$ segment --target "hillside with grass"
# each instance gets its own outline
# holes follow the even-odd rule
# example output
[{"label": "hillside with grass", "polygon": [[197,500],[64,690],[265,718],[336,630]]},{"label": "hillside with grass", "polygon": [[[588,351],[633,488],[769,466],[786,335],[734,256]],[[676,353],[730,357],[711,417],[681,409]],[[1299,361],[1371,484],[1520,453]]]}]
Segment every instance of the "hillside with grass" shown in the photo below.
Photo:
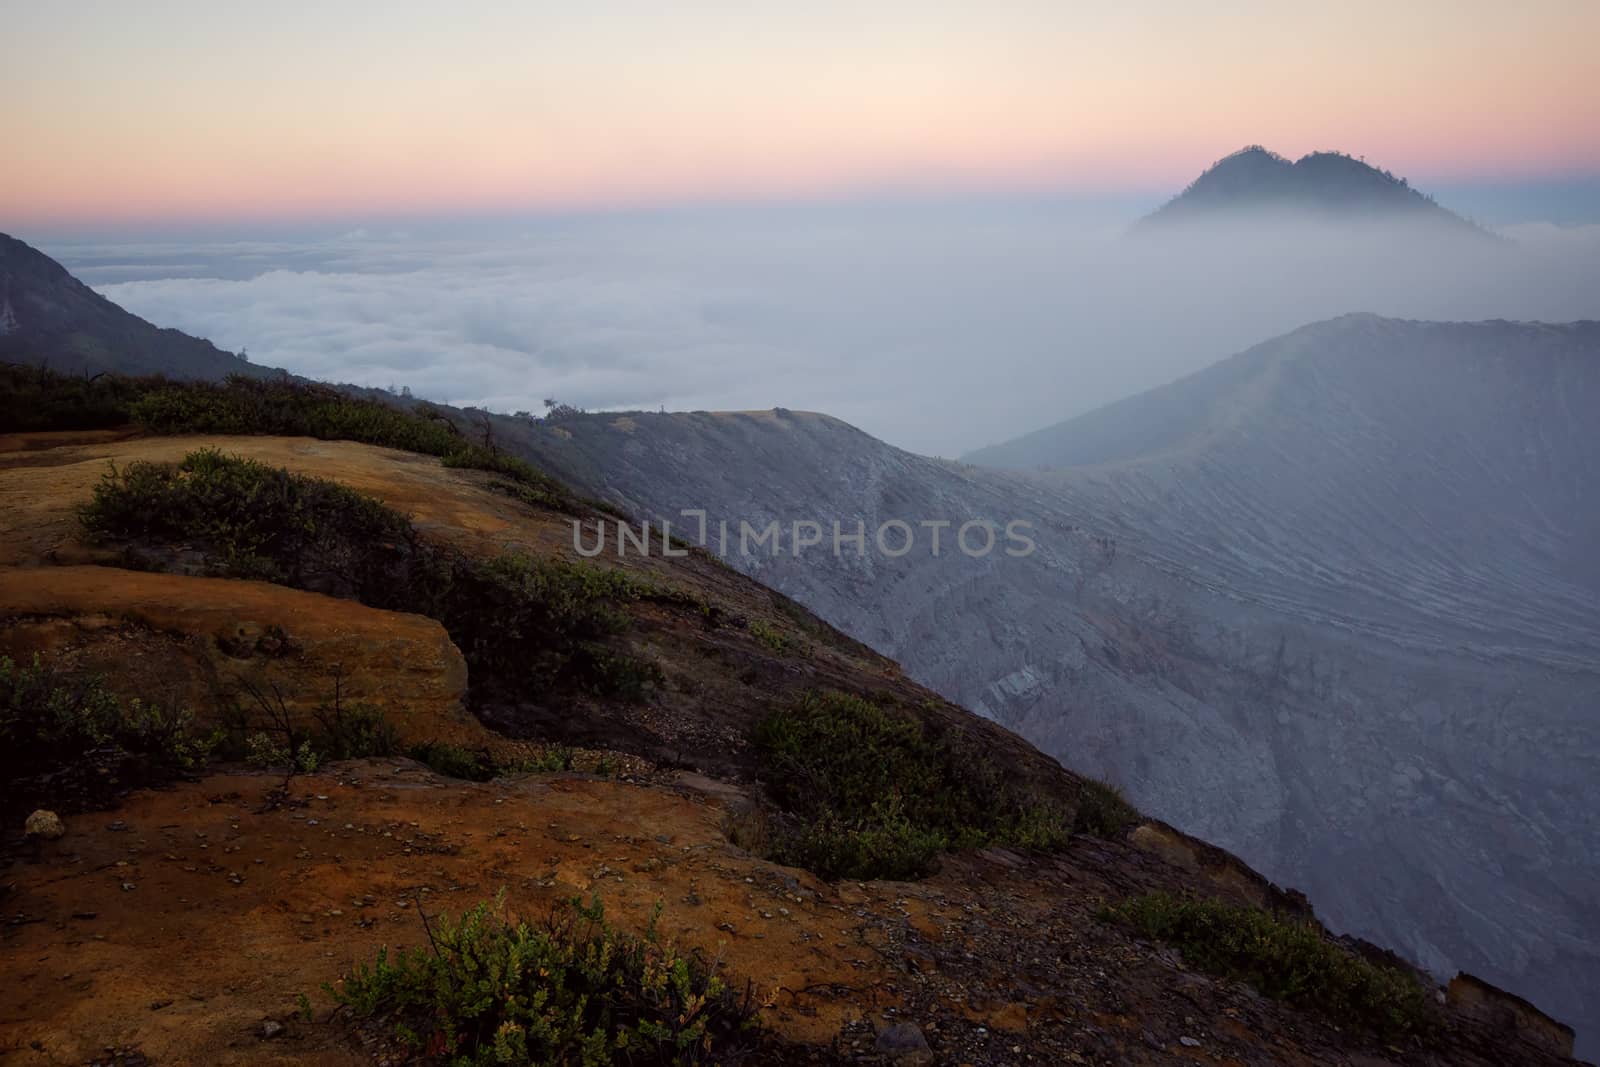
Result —
[{"label": "hillside with grass", "polygon": [[1517,999],[1465,978],[1443,991],[1401,959],[1326,932],[1302,897],[1274,886],[1231,855],[1138,814],[1119,795],[906,678],[895,665],[697,548],[584,558],[571,527],[619,518],[439,408],[401,409],[308,383],[66,377],[17,366],[0,373],[0,826],[4,827],[0,972],[8,976],[0,1046],[20,1062],[663,1063],[1189,1062],[1197,1052],[1240,1064],[1335,1062],[1488,1064],[1565,1062],[1572,1034]]}]

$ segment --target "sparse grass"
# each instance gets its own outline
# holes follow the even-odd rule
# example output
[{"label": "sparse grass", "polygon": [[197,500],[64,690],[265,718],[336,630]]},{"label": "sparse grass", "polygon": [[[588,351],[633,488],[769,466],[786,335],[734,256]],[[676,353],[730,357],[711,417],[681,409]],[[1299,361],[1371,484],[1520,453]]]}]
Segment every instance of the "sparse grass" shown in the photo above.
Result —
[{"label": "sparse grass", "polygon": [[1139,813],[1125,798],[1119,788],[1107,782],[1085,778],[1081,783],[1073,824],[1075,831],[1102,837],[1113,837],[1141,820]]},{"label": "sparse grass", "polygon": [[509,763],[501,764],[497,769],[500,774],[548,773],[573,770],[575,752],[565,745],[552,745],[543,747],[533,754]]},{"label": "sparse grass", "polygon": [[1179,947],[1189,965],[1210,973],[1248,982],[1264,995],[1321,1012],[1337,1022],[1360,1025],[1390,1040],[1423,1029],[1427,1016],[1427,993],[1413,975],[1368,961],[1330,940],[1316,924],[1277,916],[1257,908],[1173,896],[1165,892],[1137,896],[1106,910],[1103,917],[1126,924],[1143,936]]},{"label": "sparse grass", "polygon": [[[542,747],[530,755],[510,760],[496,760],[489,753],[474,751],[455,744],[433,742],[411,748],[409,755],[440,775],[483,782],[504,775],[563,772],[581,769],[579,754],[565,745],[550,745]],[[608,775],[612,768],[608,757],[602,756],[593,761],[593,774]]]},{"label": "sparse grass", "polygon": [[930,872],[938,852],[999,842],[1029,848],[1057,848],[1067,841],[1069,825],[1059,808],[1018,788],[969,738],[845,693],[826,691],[806,695],[795,707],[770,715],[758,725],[755,741],[770,788],[781,806],[802,818],[801,830],[776,835],[774,857],[832,877],[916,877]]},{"label": "sparse grass", "polygon": [[772,625],[761,619],[754,619],[749,624],[749,632],[759,641],[776,654],[783,655],[788,649],[789,643],[786,637]]},{"label": "sparse grass", "polygon": [[651,591],[623,573],[587,564],[506,554],[484,562],[422,539],[408,519],[368,496],[326,480],[295,475],[259,462],[204,449],[190,453],[178,464],[135,463],[105,476],[80,514],[87,531],[102,539],[125,544],[130,563],[160,569],[200,568],[220,575],[263,580],[357,600],[376,608],[424,614],[441,621],[467,660],[475,692],[524,697],[575,686],[605,696],[636,700],[662,679],[658,666],[606,645],[631,624],[625,605]]},{"label": "sparse grass", "polygon": [[189,775],[204,766],[218,738],[198,732],[186,708],[119,698],[106,687],[102,677],[90,673],[57,671],[43,665],[38,656],[26,667],[0,656],[0,778],[5,784],[0,812],[10,813],[41,804],[65,810],[104,806],[126,790]]},{"label": "sparse grass", "polygon": [[241,756],[253,766],[309,774],[328,761],[393,756],[401,750],[399,733],[380,708],[362,703],[348,703],[344,697],[344,675],[341,667],[332,676],[330,698],[318,706],[307,721],[292,713],[281,689],[270,679],[240,678],[240,683],[246,702],[234,705],[227,715],[230,755]]},{"label": "sparse grass", "polygon": [[607,922],[597,896],[586,907],[578,897],[557,907],[542,926],[510,921],[500,905],[479,904],[456,921],[445,919],[428,930],[430,947],[393,953],[381,948],[373,964],[360,964],[331,994],[359,1018],[379,1020],[416,1052],[437,1061],[463,1065],[526,1063],[593,1066],[607,1064],[704,1064],[734,1060],[755,1046],[761,1035],[751,994],[730,989],[724,978],[659,935],[654,917],[642,937],[619,932]]},{"label": "sparse grass", "polygon": [[486,781],[495,776],[495,769],[487,758],[461,746],[449,743],[431,742],[411,748],[409,755],[440,775],[474,781]]}]

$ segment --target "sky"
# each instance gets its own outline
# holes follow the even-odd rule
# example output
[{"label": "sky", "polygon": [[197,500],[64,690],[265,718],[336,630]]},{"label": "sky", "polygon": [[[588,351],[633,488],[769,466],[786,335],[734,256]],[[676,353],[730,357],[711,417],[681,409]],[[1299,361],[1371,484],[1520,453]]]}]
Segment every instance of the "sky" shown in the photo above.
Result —
[{"label": "sky", "polygon": [[1060,0],[809,2],[370,3],[81,0],[57,5],[0,0],[0,143],[8,147],[0,220],[13,229],[471,214],[804,199],[876,194],[1171,192],[1227,151],[1256,142],[1291,156],[1323,148],[1362,154],[1427,187],[1569,182],[1600,176],[1600,93],[1592,44],[1600,38],[1600,5],[1590,0],[1389,0],[1070,3]]},{"label": "sky", "polygon": [[[592,409],[813,409],[840,416],[899,446],[946,457],[1009,438],[1167,381],[1307,322],[1353,311],[1444,319],[1600,317],[1600,1],[1348,0],[1343,3],[1017,0],[832,2],[330,3],[160,0],[45,4],[0,0],[0,229],[34,243],[128,310],[310,377],[407,389],[434,400],[538,411],[545,396]],[[1122,239],[1128,226],[1230,151],[1255,142],[1288,156],[1341,149],[1405,177],[1448,207],[1516,234],[1515,245],[1443,249],[1430,240],[1311,230],[1235,233],[1219,248],[1139,249]]]}]

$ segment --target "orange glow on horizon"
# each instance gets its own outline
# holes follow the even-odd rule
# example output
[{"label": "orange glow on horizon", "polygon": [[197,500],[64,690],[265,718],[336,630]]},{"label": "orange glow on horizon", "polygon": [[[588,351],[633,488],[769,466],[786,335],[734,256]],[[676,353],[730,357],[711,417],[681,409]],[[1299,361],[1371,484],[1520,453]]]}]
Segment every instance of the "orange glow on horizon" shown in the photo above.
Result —
[{"label": "orange glow on horizon", "polygon": [[1294,156],[1322,148],[1352,152],[1417,183],[1600,174],[1600,79],[1587,47],[1600,37],[1600,4],[1547,0],[1511,12],[1481,0],[1422,0],[1403,9],[1362,0],[1335,11],[1241,2],[1222,14],[1154,0],[1111,14],[1023,0],[999,10],[939,9],[888,0],[868,19],[848,5],[811,10],[647,12],[607,4],[585,11],[485,8],[476,19],[442,26],[424,5],[390,4],[363,18],[294,5],[270,18],[176,0],[158,9],[30,10],[0,43],[0,141],[9,151],[0,217],[10,222],[241,220],[513,210],[575,210],[702,201],[807,199],[889,189],[934,193],[1173,194],[1213,160],[1251,142]]}]

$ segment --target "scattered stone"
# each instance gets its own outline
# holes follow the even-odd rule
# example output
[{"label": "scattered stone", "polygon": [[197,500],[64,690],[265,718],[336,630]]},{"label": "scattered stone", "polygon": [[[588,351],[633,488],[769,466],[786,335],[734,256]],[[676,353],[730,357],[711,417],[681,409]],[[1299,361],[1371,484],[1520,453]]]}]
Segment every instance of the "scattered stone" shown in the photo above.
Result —
[{"label": "scattered stone", "polygon": [[1184,1047],[1197,1048],[1201,1046],[1201,1042],[1193,1037],[1187,1036],[1180,1036],[1179,1041]]},{"label": "scattered stone", "polygon": [[285,1031],[285,1026],[276,1020],[268,1019],[262,1022],[259,1032],[260,1036],[263,1040],[268,1040],[276,1038],[282,1035]]},{"label": "scattered stone", "polygon": [[912,1067],[934,1063],[932,1051],[921,1029],[913,1023],[899,1023],[880,1032],[875,1043],[876,1051],[885,1055],[894,1063]]},{"label": "scattered stone", "polygon": [[65,828],[60,818],[55,812],[43,809],[38,809],[28,816],[25,823],[25,833],[28,837],[46,840],[56,840],[65,835]]}]

